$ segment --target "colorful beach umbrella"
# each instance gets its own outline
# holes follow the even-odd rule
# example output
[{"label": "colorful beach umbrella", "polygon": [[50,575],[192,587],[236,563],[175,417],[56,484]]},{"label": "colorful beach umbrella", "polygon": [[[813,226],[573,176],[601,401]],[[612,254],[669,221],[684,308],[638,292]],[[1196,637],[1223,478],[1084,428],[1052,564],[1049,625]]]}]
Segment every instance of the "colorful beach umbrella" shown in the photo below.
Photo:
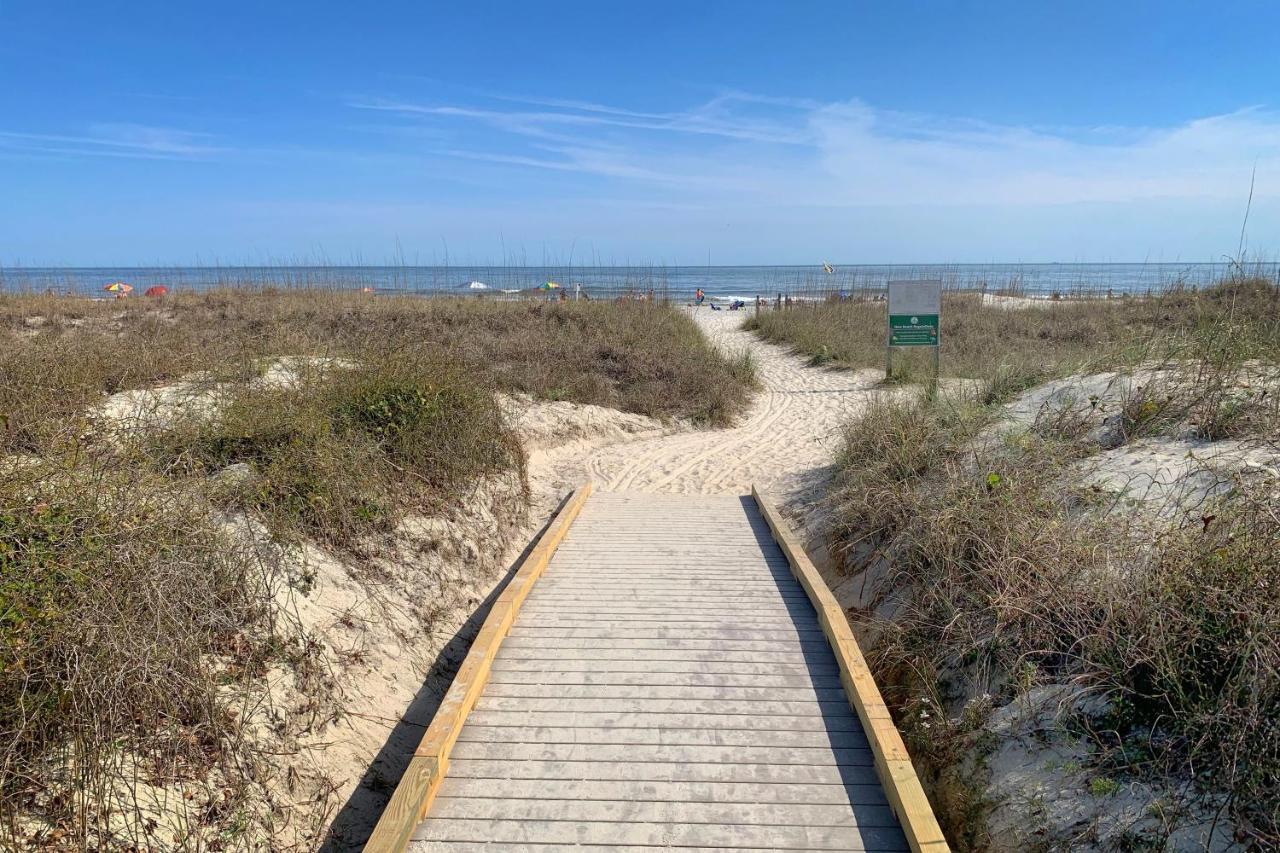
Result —
[{"label": "colorful beach umbrella", "polygon": [[120,281],[118,281],[105,285],[103,289],[108,292],[117,293],[127,293],[132,292],[134,288],[130,285]]},{"label": "colorful beach umbrella", "polygon": [[562,287],[559,283],[552,281],[548,281],[541,285],[537,289],[547,291],[555,289],[559,289]]},{"label": "colorful beach umbrella", "polygon": [[144,293],[145,296],[150,297],[157,297],[165,295],[169,292],[168,288],[164,285],[159,285],[159,284],[148,288]]}]

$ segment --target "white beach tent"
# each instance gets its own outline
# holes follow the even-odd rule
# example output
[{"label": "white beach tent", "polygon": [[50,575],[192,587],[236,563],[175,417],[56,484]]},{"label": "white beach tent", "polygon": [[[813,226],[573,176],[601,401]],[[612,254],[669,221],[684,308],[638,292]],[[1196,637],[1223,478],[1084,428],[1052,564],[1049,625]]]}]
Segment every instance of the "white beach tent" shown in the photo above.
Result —
[{"label": "white beach tent", "polygon": [[475,292],[482,292],[490,290],[490,286],[485,283],[478,281],[471,281],[463,285],[461,285],[459,289]]}]

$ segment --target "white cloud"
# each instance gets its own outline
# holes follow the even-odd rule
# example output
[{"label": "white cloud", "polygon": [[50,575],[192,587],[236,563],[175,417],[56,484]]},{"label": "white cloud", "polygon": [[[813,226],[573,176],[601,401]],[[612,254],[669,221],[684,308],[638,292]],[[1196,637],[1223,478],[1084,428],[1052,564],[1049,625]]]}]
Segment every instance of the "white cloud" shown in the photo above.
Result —
[{"label": "white cloud", "polygon": [[0,147],[32,154],[179,160],[200,159],[227,152],[228,149],[211,145],[207,134],[169,128],[123,123],[93,124],[82,134],[52,134],[9,131],[0,131]]},{"label": "white cloud", "polygon": [[499,132],[484,141],[504,150],[463,155],[464,146],[454,146],[451,153],[513,165],[576,171],[633,182],[659,184],[665,192],[679,185],[687,197],[708,194],[788,205],[859,205],[1060,204],[1178,199],[1243,199],[1256,161],[1259,198],[1280,195],[1280,114],[1257,107],[1162,127],[1040,128],[879,109],[858,100],[829,103],[728,92],[692,108],[666,112],[642,111],[568,99],[490,96],[496,99],[552,108],[534,111],[451,105],[423,105],[400,101],[368,101],[352,105],[390,112],[409,119],[477,124]]},{"label": "white cloud", "polygon": [[1260,194],[1280,195],[1280,115],[1255,109],[1190,121],[1170,128],[1063,132],[1053,133],[1022,127],[941,120],[883,112],[856,102],[825,107],[812,113],[822,171],[832,179],[834,193],[850,202],[945,204],[970,203],[1027,204],[1134,201],[1167,198],[1244,198],[1252,170],[1257,162]]}]

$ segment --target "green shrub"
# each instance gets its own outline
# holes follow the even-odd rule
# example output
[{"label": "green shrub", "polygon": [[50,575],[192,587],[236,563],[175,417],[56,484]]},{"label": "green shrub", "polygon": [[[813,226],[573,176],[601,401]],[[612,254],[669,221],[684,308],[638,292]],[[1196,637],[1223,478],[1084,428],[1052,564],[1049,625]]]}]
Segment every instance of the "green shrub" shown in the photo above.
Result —
[{"label": "green shrub", "polygon": [[401,360],[308,372],[289,388],[247,386],[233,392],[217,415],[187,417],[170,428],[142,435],[138,451],[158,469],[172,474],[205,477],[231,465],[248,464],[251,473],[220,492],[223,499],[260,512],[274,531],[285,536],[299,534],[333,544],[355,548],[367,534],[390,531],[406,510],[439,511],[482,477],[523,469],[523,452],[503,417],[491,390],[468,384],[458,371],[430,361]]},{"label": "green shrub", "polygon": [[396,463],[436,489],[445,490],[462,485],[478,477],[517,467],[522,458],[518,443],[508,431],[492,391],[467,385],[458,375],[380,374],[372,372],[355,372],[349,385],[345,381],[329,386],[335,418],[335,434],[357,441],[364,437],[376,443]]},{"label": "green shrub", "polygon": [[1120,785],[1117,781],[1109,777],[1093,777],[1089,783],[1089,790],[1091,795],[1095,797],[1103,797],[1110,796],[1119,791]]}]

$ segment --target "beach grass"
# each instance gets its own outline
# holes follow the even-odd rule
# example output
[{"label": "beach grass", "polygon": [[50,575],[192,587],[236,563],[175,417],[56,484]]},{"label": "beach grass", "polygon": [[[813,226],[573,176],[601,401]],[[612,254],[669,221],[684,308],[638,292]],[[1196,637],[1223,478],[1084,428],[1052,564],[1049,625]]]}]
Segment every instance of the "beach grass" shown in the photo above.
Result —
[{"label": "beach grass", "polygon": [[8,418],[5,438],[10,447],[41,446],[50,438],[35,433],[72,419],[106,393],[174,380],[200,371],[219,376],[253,369],[254,360],[287,354],[319,357],[430,360],[455,364],[477,383],[542,399],[602,405],[665,419],[686,419],[714,426],[726,425],[746,407],[753,381],[749,369],[714,350],[686,315],[664,303],[561,303],[384,297],[329,291],[224,290],[167,297],[161,302],[139,299],[102,302],[60,297],[0,296],[0,324],[17,335],[0,354],[4,383],[0,388],[0,410]]},{"label": "beach grass", "polygon": [[[1264,320],[1280,311],[1276,288],[1267,278],[1242,278],[1220,286],[1195,289],[1178,287],[1154,296],[1072,300],[1020,299],[1009,302],[974,292],[946,292],[942,300],[940,364],[944,376],[987,378],[997,369],[1009,376],[1045,377],[1053,372],[1088,370],[1089,363],[1132,363],[1146,357],[1147,343],[1158,339],[1161,349],[1179,341],[1191,345],[1198,336],[1215,331],[1226,317],[1252,317]],[[886,310],[884,301],[866,299],[795,304],[783,310],[767,310],[750,318],[745,326],[766,340],[788,347],[819,365],[884,369],[886,361]],[[1230,346],[1246,355],[1273,347],[1280,332],[1275,324],[1249,321],[1231,333]],[[933,366],[931,348],[897,349],[894,354],[894,376],[906,381],[922,378]]]}]

